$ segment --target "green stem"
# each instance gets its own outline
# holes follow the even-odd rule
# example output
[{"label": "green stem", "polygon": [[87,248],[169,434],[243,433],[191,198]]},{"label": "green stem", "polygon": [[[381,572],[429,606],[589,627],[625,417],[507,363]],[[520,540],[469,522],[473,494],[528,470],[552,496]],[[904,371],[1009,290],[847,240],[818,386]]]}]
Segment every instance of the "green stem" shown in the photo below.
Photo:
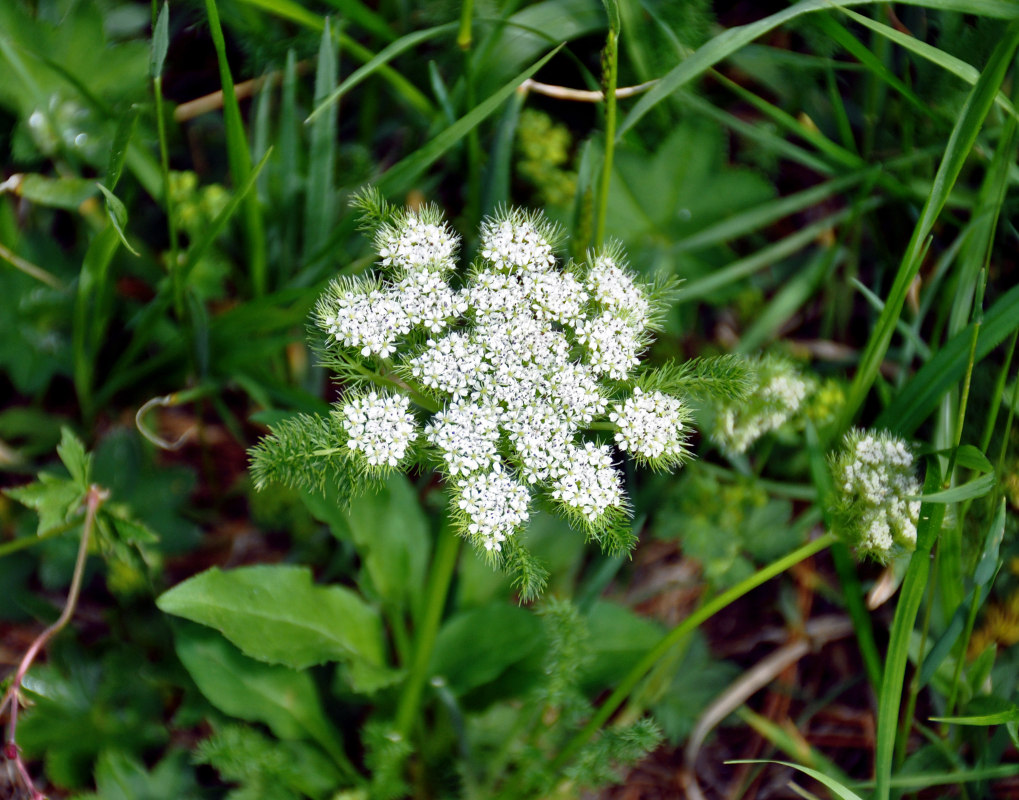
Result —
[{"label": "green stem", "polygon": [[35,536],[28,536],[12,540],[12,541],[0,544],[0,558],[33,546],[49,539],[60,535],[66,532],[78,524],[78,520],[76,519],[61,525],[57,526]]},{"label": "green stem", "polygon": [[170,249],[170,259],[169,270],[173,292],[175,314],[179,320],[184,318],[183,290],[178,245],[178,233],[174,210],[170,177],[165,114],[163,101],[161,76],[155,76],[153,80],[157,128],[165,210],[166,214]]},{"label": "green stem", "polygon": [[585,745],[627,698],[643,678],[666,653],[712,616],[767,581],[833,544],[837,540],[833,533],[829,533],[805,544],[786,556],[772,563],[706,603],[675,627],[632,668],[583,729],[571,739],[551,764],[550,769],[553,773],[560,768]]},{"label": "green stem", "polygon": [[601,247],[604,241],[608,199],[611,180],[616,134],[617,100],[616,95],[618,76],[618,44],[619,32],[610,27],[605,50],[605,122],[606,126],[605,137],[605,151],[600,182],[594,241],[597,248]]},{"label": "green stem", "polygon": [[431,566],[424,611],[416,639],[412,666],[398,703],[396,718],[396,732],[404,737],[408,736],[419,713],[422,693],[427,676],[427,672],[458,556],[461,539],[447,520],[440,529],[435,552]]}]

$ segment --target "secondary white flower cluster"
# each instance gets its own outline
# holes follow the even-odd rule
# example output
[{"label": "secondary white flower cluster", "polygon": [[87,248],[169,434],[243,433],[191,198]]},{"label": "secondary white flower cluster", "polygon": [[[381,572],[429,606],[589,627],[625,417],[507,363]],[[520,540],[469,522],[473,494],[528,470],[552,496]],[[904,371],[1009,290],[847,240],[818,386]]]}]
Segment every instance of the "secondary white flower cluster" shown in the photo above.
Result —
[{"label": "secondary white flower cluster", "polygon": [[838,531],[863,554],[870,555],[885,563],[898,550],[910,551],[915,549],[920,501],[909,498],[920,495],[921,487],[914,473],[914,459],[906,443],[889,432],[866,432],[855,430],[846,435],[843,452],[834,458],[832,468],[837,494],[836,515]]},{"label": "secondary white flower cluster", "polygon": [[718,409],[712,438],[726,454],[733,455],[745,453],[753,443],[766,434],[778,429],[798,413],[814,386],[812,381],[798,372],[791,362],[777,356],[765,356],[760,359],[757,365],[756,387],[749,396],[737,402],[724,403]]},{"label": "secondary white flower cluster", "polygon": [[633,387],[633,372],[648,341],[654,302],[614,249],[592,255],[584,264],[559,268],[555,254],[556,231],[540,217],[509,210],[483,223],[478,255],[461,284],[454,284],[457,240],[433,208],[403,213],[382,226],[374,239],[381,257],[379,278],[337,282],[319,305],[318,320],[337,347],[369,360],[363,371],[385,371],[389,382],[405,388],[428,417],[419,431],[405,399],[373,392],[343,408],[350,450],[375,470],[404,466],[409,453],[430,453],[453,490],[463,531],[485,550],[496,553],[528,519],[533,492],[544,492],[567,516],[595,536],[628,513],[628,503],[610,443],[598,440],[593,428],[644,465],[675,468],[687,458],[691,415],[679,397]]}]

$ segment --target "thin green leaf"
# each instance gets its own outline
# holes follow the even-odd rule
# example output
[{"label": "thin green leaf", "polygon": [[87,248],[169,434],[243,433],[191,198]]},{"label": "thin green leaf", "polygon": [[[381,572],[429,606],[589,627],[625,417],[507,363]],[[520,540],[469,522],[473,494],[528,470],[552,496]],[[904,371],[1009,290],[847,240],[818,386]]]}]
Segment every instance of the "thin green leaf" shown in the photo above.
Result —
[{"label": "thin green leaf", "polygon": [[913,498],[928,503],[947,504],[959,502],[984,496],[992,490],[996,483],[996,477],[992,474],[988,474],[958,486]]},{"label": "thin green leaf", "polygon": [[311,123],[329,107],[339,101],[341,97],[403,52],[423,42],[456,30],[459,23],[447,23],[403,36],[389,45],[355,71],[325,97],[320,99],[316,96],[316,107],[304,122]]},{"label": "thin green leaf", "polygon": [[993,466],[985,454],[976,447],[972,445],[963,445],[956,451],[956,462],[959,466],[984,473],[988,473],[993,471]]},{"label": "thin green leaf", "polygon": [[105,228],[94,237],[84,257],[78,284],[73,317],[72,339],[73,377],[80,405],[85,416],[90,417],[94,410],[92,396],[95,361],[108,318],[108,299],[112,291],[112,282],[109,278],[109,268],[120,241],[117,233],[112,225]]},{"label": "thin green leaf", "polygon": [[930,721],[962,725],[983,726],[1002,724],[1010,722],[1019,722],[1019,707],[1013,705],[1012,708],[1003,711],[985,715],[942,717],[931,717]]},{"label": "thin green leaf", "polygon": [[96,184],[105,197],[106,201],[106,207],[108,216],[123,245],[135,256],[140,256],[139,252],[132,247],[126,238],[125,229],[127,222],[127,210],[122,201],[118,198],[106,187],[100,183]]},{"label": "thin green leaf", "polygon": [[392,196],[406,192],[414,182],[426,169],[485,119],[492,115],[516,90],[519,85],[532,76],[560,50],[560,45],[502,87],[452,125],[387,171],[378,181],[377,186],[383,194]]},{"label": "thin green leaf", "polygon": [[729,764],[773,764],[788,767],[799,771],[815,779],[831,791],[834,795],[842,800],[862,800],[862,798],[847,787],[834,779],[817,770],[795,764],[790,762],[766,760],[732,760],[724,763]]},{"label": "thin green leaf", "polygon": [[890,342],[910,287],[920,267],[930,233],[941,212],[971,150],[1019,44],[1019,20],[1010,24],[998,44],[978,82],[968,97],[950,137],[932,186],[888,295],[885,308],[876,323],[863,354],[855,377],[850,387],[842,416],[842,428],[848,427],[861,406],[877,375]]},{"label": "thin green leaf", "polygon": [[115,190],[116,186],[119,181],[128,152],[130,142],[136,129],[139,112],[138,106],[132,106],[128,111],[120,116],[114,136],[105,177],[103,182],[111,191]]},{"label": "thin green leaf", "polygon": [[169,45],[168,32],[168,2],[165,0],[159,12],[153,32],[150,60],[149,76],[154,79],[161,76]]},{"label": "thin green leaf", "polygon": [[[887,38],[894,43],[935,64],[972,85],[979,79],[980,71],[968,63],[942,50],[915,38],[904,32],[847,8],[842,8],[841,12],[847,15],[855,21]],[[1010,100],[1000,92],[994,100],[1001,108],[1014,117],[1019,116]]]},{"label": "thin green leaf", "polygon": [[[707,42],[665,76],[636,103],[617,130],[617,139],[621,137],[653,108],[677,90],[713,66],[763,35],[791,20],[805,14],[856,5],[870,5],[884,0],[803,0],[795,5],[752,23],[728,29]],[[1010,0],[904,0],[905,4],[1011,19],[1019,19],[1019,7]]]},{"label": "thin green leaf", "polygon": [[[877,418],[873,427],[888,429],[909,436],[920,426],[937,405],[944,393],[955,387],[963,377],[967,368],[972,331],[972,325],[961,331],[924,364]],[[976,352],[977,361],[984,358],[1019,325],[1019,285],[1004,293],[984,316],[977,341]]]},{"label": "thin green leaf", "polygon": [[621,29],[621,22],[620,11],[617,0],[602,0],[608,19],[610,31],[618,33]]},{"label": "thin green leaf", "polygon": [[[236,188],[245,185],[252,169],[250,151],[226,53],[226,47],[216,0],[205,0],[210,30],[218,61],[223,97],[223,110],[230,173]],[[247,194],[243,208],[243,223],[252,285],[256,295],[264,294],[267,287],[267,268],[265,234],[257,194]]]},{"label": "thin green leaf", "polygon": [[1001,565],[1001,560],[999,556],[1000,547],[1003,540],[1005,524],[1005,499],[1001,498],[997,511],[988,529],[981,558],[973,575],[973,580],[977,586],[989,586]]},{"label": "thin green leaf", "polygon": [[186,262],[181,268],[182,280],[186,280],[191,271],[204,255],[207,250],[215,240],[219,236],[226,224],[235,213],[256,183],[259,175],[267,163],[273,151],[270,147],[260,161],[250,172],[245,183],[236,190],[229,201],[206,228],[202,237],[189,249]]},{"label": "thin green leaf", "polygon": [[[941,528],[945,513],[944,504],[923,504],[920,509],[916,549],[912,555],[901,587],[886,654],[885,665],[878,701],[877,737],[874,769],[876,781],[875,797],[879,800],[888,800],[900,706],[914,625],[927,585],[931,562],[930,553]],[[925,491],[930,494],[940,486],[942,477],[938,463],[935,459],[929,461],[924,486]]]},{"label": "thin green leaf", "polygon": [[[324,245],[332,227],[334,212],[334,200],[333,175],[336,159],[338,114],[336,108],[330,106],[330,113],[320,115],[311,122],[307,187],[304,220],[304,258],[305,262]],[[337,80],[338,58],[331,34],[331,27],[327,19],[320,41],[315,82],[315,101],[317,106],[322,107],[325,100],[332,92]]]}]

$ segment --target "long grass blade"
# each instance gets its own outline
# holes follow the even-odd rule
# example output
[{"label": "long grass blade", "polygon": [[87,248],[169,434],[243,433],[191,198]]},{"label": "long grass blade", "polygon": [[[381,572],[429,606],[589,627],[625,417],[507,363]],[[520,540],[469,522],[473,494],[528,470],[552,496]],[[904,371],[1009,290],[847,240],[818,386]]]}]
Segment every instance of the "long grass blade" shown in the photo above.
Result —
[{"label": "long grass blade", "polygon": [[[311,124],[307,187],[304,221],[304,261],[308,261],[309,255],[317,251],[327,239],[334,213],[334,202],[333,175],[336,157],[338,117],[336,107],[330,106],[330,112],[318,116]],[[331,26],[327,23],[321,37],[315,83],[315,97],[317,106],[332,92],[337,80],[338,58],[331,33]]]},{"label": "long grass blade", "polygon": [[911,284],[920,267],[928,237],[960,173],[1006,73],[1019,42],[1019,22],[1013,22],[1007,28],[980,79],[967,99],[951,135],[931,189],[889,292],[884,310],[879,317],[863,354],[854,380],[849,390],[841,421],[843,430],[852,422],[876,377],[890,342]]}]

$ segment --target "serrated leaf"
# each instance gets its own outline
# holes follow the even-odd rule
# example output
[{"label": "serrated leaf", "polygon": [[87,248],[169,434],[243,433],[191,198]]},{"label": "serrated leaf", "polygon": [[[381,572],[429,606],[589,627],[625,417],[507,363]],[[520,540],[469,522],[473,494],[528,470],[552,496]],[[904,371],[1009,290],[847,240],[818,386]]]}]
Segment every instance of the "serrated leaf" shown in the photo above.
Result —
[{"label": "serrated leaf", "polygon": [[87,454],[84,446],[69,428],[63,427],[61,431],[61,441],[57,448],[58,455],[70,474],[77,487],[83,492],[89,489],[91,469],[91,456]]},{"label": "serrated leaf", "polygon": [[158,15],[153,32],[152,46],[150,58],[150,78],[156,78],[161,76],[165,59],[168,49],[168,2],[164,1],[163,5]]},{"label": "serrated leaf", "polygon": [[96,183],[98,187],[104,195],[106,199],[106,205],[108,216],[121,241],[128,250],[137,257],[139,254],[130,244],[127,239],[124,231],[127,221],[127,210],[123,203],[106,187],[100,183]]},{"label": "serrated leaf", "polygon": [[27,485],[3,490],[7,496],[36,511],[39,516],[37,535],[41,535],[62,525],[71,518],[81,505],[84,493],[73,481],[46,473],[40,473],[38,481]]},{"label": "serrated leaf", "polygon": [[281,565],[259,565],[224,571],[214,568],[193,577],[164,593],[156,602],[160,610],[215,628],[249,656],[271,664],[282,664],[297,669],[332,661],[364,660],[373,665],[383,665],[382,631],[378,615],[351,590],[337,586],[320,586],[313,584],[310,570],[304,567]]}]

